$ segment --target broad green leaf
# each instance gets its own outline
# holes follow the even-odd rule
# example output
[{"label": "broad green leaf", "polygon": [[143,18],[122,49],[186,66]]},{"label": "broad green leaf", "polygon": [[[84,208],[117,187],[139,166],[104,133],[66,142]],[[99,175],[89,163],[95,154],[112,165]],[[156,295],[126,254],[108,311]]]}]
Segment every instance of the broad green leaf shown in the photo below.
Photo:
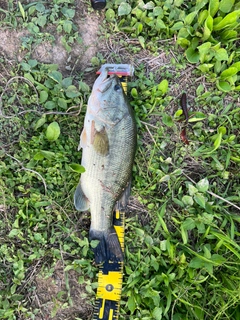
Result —
[{"label": "broad green leaf", "polygon": [[44,27],[46,25],[47,19],[46,15],[42,15],[38,17],[36,21],[37,25],[41,26],[39,27]]},{"label": "broad green leaf", "polygon": [[174,123],[171,116],[167,115],[169,114],[164,113],[162,119],[163,122],[166,126],[171,127],[172,127]]},{"label": "broad green leaf", "polygon": [[17,236],[20,232],[20,230],[18,229],[12,229],[9,233],[9,235],[8,233],[9,238],[13,238]]},{"label": "broad green leaf", "polygon": [[29,58],[28,63],[31,67],[32,68],[36,67],[38,65],[38,61],[35,59],[30,59]]},{"label": "broad green leaf", "polygon": [[215,56],[216,60],[221,61],[228,60],[228,55],[227,51],[223,48],[221,48],[217,50],[215,54]]},{"label": "broad green leaf", "polygon": [[220,78],[224,80],[237,74],[238,70],[237,68],[230,66],[232,67],[230,67],[222,72],[220,75]]},{"label": "broad green leaf", "polygon": [[120,16],[124,15],[128,15],[131,11],[132,8],[131,7],[128,3],[124,2],[122,2],[119,7],[118,10],[118,15]]},{"label": "broad green leaf", "polygon": [[31,66],[27,63],[25,62],[21,62],[20,64],[23,70],[26,71],[30,71],[31,70]]},{"label": "broad green leaf", "polygon": [[182,197],[182,202],[187,206],[192,206],[193,204],[193,198],[191,196],[185,195]]},{"label": "broad green leaf", "polygon": [[51,110],[56,108],[56,103],[53,101],[47,101],[44,106],[45,106],[46,109]]},{"label": "broad green leaf", "polygon": [[85,168],[81,165],[79,164],[73,163],[68,166],[70,167],[72,171],[79,173],[83,173],[85,172]]},{"label": "broad green leaf", "polygon": [[145,38],[142,36],[138,36],[138,39],[140,44],[143,49],[145,48]]},{"label": "broad green leaf", "polygon": [[60,134],[60,129],[59,124],[55,121],[51,123],[47,128],[46,132],[46,136],[47,140],[52,141],[53,141],[57,140]]},{"label": "broad green leaf", "polygon": [[198,21],[199,25],[202,25],[205,20],[207,19],[208,15],[209,15],[208,10],[205,10],[201,11],[198,15]]},{"label": "broad green leaf", "polygon": [[191,25],[194,19],[198,12],[196,11],[194,11],[190,13],[185,17],[184,22],[189,25]]},{"label": "broad green leaf", "polygon": [[127,306],[131,313],[132,313],[134,312],[136,308],[136,304],[135,299],[133,294],[131,294],[129,298],[128,297]]},{"label": "broad green leaf", "polygon": [[162,94],[163,94],[167,93],[168,89],[168,82],[165,78],[164,80],[162,80],[158,86],[158,90],[162,92]]},{"label": "broad green leaf", "polygon": [[199,58],[201,63],[202,63],[209,60],[208,58],[207,60],[207,57],[209,54],[210,49],[212,45],[211,42],[206,42],[201,45],[197,47],[199,51],[200,56]]},{"label": "broad green leaf", "polygon": [[74,98],[80,95],[79,91],[77,89],[74,85],[70,85],[66,90],[66,96],[69,98]]},{"label": "broad green leaf", "polygon": [[178,38],[177,40],[177,44],[179,44],[182,48],[186,48],[190,46],[191,42],[190,44],[190,41],[185,38]]},{"label": "broad green leaf", "polygon": [[207,116],[201,112],[195,112],[192,117],[192,114],[188,121],[189,122],[191,123],[201,121],[205,119],[206,119]]},{"label": "broad green leaf", "polygon": [[44,159],[44,157],[42,153],[41,152],[37,152],[34,156],[33,159],[36,161],[40,161]]},{"label": "broad green leaf", "polygon": [[209,15],[210,13],[211,17],[214,17],[217,12],[218,12],[219,6],[219,0],[210,0],[209,7]]},{"label": "broad green leaf", "polygon": [[162,19],[158,18],[157,19],[156,24],[155,28],[156,26],[156,30],[160,31],[162,29],[166,29],[167,28],[165,24]]},{"label": "broad green leaf", "polygon": [[220,37],[221,35],[221,39],[225,40],[236,39],[238,35],[237,31],[233,30],[223,30],[225,31],[221,32]]},{"label": "broad green leaf", "polygon": [[218,254],[214,254],[211,256],[211,260],[215,263],[219,265],[220,265],[226,262],[226,258],[225,258],[222,256]]},{"label": "broad green leaf", "polygon": [[58,106],[62,109],[66,110],[67,108],[67,100],[63,98],[58,98]]},{"label": "broad green leaf", "polygon": [[34,84],[35,80],[32,75],[31,73],[24,73],[24,78],[28,79],[32,84],[33,82]]},{"label": "broad green leaf", "polygon": [[198,63],[199,61],[200,56],[198,52],[191,47],[189,47],[185,52],[187,60],[191,63]]},{"label": "broad green leaf", "polygon": [[46,116],[44,113],[41,118],[37,121],[34,127],[34,130],[36,130],[41,127],[41,126],[45,124],[46,120]]},{"label": "broad green leaf", "polygon": [[61,83],[62,79],[62,75],[59,71],[55,71],[55,70],[51,72],[47,75],[56,82],[59,83]]},{"label": "broad green leaf", "polygon": [[162,308],[158,307],[155,307],[152,313],[153,319],[157,320],[161,320],[162,318]]},{"label": "broad green leaf", "polygon": [[136,26],[136,32],[138,36],[142,31],[143,29],[143,24],[141,23],[137,23]]},{"label": "broad green leaf", "polygon": [[36,202],[34,205],[35,208],[44,207],[51,205],[51,202],[49,201],[38,201],[40,202]]},{"label": "broad green leaf", "polygon": [[166,182],[170,180],[170,175],[165,175],[162,177],[161,178],[159,181],[161,183],[162,182]]},{"label": "broad green leaf", "polygon": [[161,19],[164,18],[164,13],[162,7],[158,6],[154,8],[153,11],[153,15],[157,17],[160,17]]},{"label": "broad green leaf", "polygon": [[191,230],[195,228],[195,223],[193,219],[191,218],[187,218],[182,224],[183,228],[186,230]]},{"label": "broad green leaf", "polygon": [[229,13],[231,11],[232,7],[234,4],[235,0],[222,0],[220,1],[219,10],[220,10],[225,13]]},{"label": "broad green leaf", "polygon": [[198,189],[191,184],[188,184],[188,188],[190,196],[192,196],[199,191],[198,190]]},{"label": "broad green leaf", "polygon": [[216,60],[218,61],[216,61],[214,67],[214,71],[217,75],[218,74],[220,73],[222,69],[222,65],[221,61]]},{"label": "broad green leaf", "polygon": [[80,90],[85,93],[86,92],[90,92],[90,88],[89,87],[85,82],[81,81],[79,81],[79,90]]},{"label": "broad green leaf", "polygon": [[146,10],[153,10],[155,6],[154,2],[152,1],[151,1],[147,2],[147,3],[143,5],[143,8]]},{"label": "broad green leaf", "polygon": [[39,152],[34,155],[34,160],[43,160],[45,158],[49,160],[52,160],[56,155],[55,153],[50,151],[44,150],[40,150]]},{"label": "broad green leaf", "polygon": [[181,28],[178,33],[178,38],[187,38],[189,35],[188,29],[186,28]]},{"label": "broad green leaf", "polygon": [[138,93],[136,88],[132,88],[131,92],[131,96],[134,98],[137,98],[138,97]]},{"label": "broad green leaf", "polygon": [[212,153],[220,147],[222,139],[222,132],[220,131],[219,130],[218,134],[214,135],[216,136],[216,138],[214,142],[214,147],[211,151],[207,152],[207,154],[211,154]]},{"label": "broad green leaf", "polygon": [[191,268],[197,269],[199,268],[203,268],[205,263],[206,263],[205,261],[198,257],[194,257],[190,262],[188,266]]},{"label": "broad green leaf", "polygon": [[184,25],[182,21],[179,21],[175,23],[171,28],[171,30],[176,30],[174,31],[180,30],[183,26]]},{"label": "broad green leaf", "polygon": [[113,21],[115,18],[115,13],[113,9],[109,8],[106,12],[105,14],[106,16],[106,20],[109,22]]},{"label": "broad green leaf", "polygon": [[216,84],[219,90],[223,91],[224,92],[228,92],[232,90],[232,86],[227,82],[225,81],[217,81]]},{"label": "broad green leaf", "polygon": [[201,179],[196,185],[196,188],[201,192],[206,192],[208,190],[209,186],[209,182],[207,178],[203,178],[205,179]]},{"label": "broad green leaf", "polygon": [[221,125],[218,129],[218,133],[224,135],[225,135],[227,131],[226,127],[222,126]]},{"label": "broad green leaf", "polygon": [[66,18],[70,19],[74,18],[75,14],[75,10],[74,9],[66,8],[68,7],[63,7],[61,11]]},{"label": "broad green leaf", "polygon": [[37,11],[43,13],[45,10],[45,6],[41,3],[37,3],[35,8],[36,8]]},{"label": "broad green leaf", "polygon": [[237,63],[234,63],[230,66],[236,68],[238,71],[239,73],[240,69],[240,62],[235,62]]},{"label": "broad green leaf", "polygon": [[46,102],[48,98],[48,92],[46,91],[40,91],[40,93],[39,102],[42,103]]},{"label": "broad green leaf", "polygon": [[212,32],[213,28],[213,19],[211,15],[209,15],[206,20],[204,24],[204,31],[202,39],[202,41],[207,41],[205,40],[209,39],[210,36]]},{"label": "broad green leaf", "polygon": [[202,72],[205,73],[209,72],[209,70],[215,65],[213,64],[208,64],[204,63],[204,64],[198,66],[197,69],[198,69]]},{"label": "broad green leaf", "polygon": [[203,208],[205,208],[205,204],[206,204],[205,198],[202,194],[198,193],[196,193],[195,195],[194,193],[194,198],[195,202],[201,206]]},{"label": "broad green leaf", "polygon": [[236,11],[234,11],[226,15],[219,23],[214,25],[213,28],[214,31],[218,31],[229,26],[230,26],[236,22],[240,15],[240,10]]},{"label": "broad green leaf", "polygon": [[174,118],[178,118],[183,114],[183,110],[181,109],[180,109],[176,111],[174,115]]},{"label": "broad green leaf", "polygon": [[70,34],[72,30],[72,22],[68,20],[65,20],[63,24],[63,29],[66,33]]}]

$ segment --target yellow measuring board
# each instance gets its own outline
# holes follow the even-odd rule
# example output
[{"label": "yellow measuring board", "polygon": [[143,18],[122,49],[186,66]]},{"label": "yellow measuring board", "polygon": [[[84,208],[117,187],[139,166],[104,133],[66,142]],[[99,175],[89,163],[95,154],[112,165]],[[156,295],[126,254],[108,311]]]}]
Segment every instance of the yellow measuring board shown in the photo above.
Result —
[{"label": "yellow measuring board", "polygon": [[[119,315],[119,308],[121,296],[123,275],[123,262],[113,262],[107,261],[100,266],[100,270],[98,276],[98,287],[96,297],[95,308],[94,313],[93,320],[117,320]],[[117,210],[114,213],[113,224],[117,233],[122,250],[124,253],[124,230],[125,212]]]}]

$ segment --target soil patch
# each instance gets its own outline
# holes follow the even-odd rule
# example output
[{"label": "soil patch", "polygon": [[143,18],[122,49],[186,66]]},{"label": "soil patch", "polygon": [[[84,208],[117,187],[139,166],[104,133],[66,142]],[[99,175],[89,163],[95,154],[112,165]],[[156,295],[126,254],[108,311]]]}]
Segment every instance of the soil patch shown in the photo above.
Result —
[{"label": "soil patch", "polygon": [[40,310],[35,320],[45,320],[49,319],[54,320],[74,320],[78,318],[86,320],[90,319],[93,311],[93,306],[88,303],[87,295],[85,287],[85,284],[80,285],[78,282],[79,274],[75,270],[71,270],[64,274],[64,267],[61,261],[58,261],[55,266],[52,276],[44,278],[39,275],[35,280],[35,291],[31,294],[32,308],[36,308]]}]

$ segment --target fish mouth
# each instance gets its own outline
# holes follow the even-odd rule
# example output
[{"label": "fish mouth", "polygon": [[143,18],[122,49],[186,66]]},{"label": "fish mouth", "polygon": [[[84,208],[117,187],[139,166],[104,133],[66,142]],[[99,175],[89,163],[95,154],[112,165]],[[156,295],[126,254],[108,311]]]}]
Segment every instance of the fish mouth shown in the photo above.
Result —
[{"label": "fish mouth", "polygon": [[111,86],[113,79],[116,78],[116,75],[113,74],[109,76],[108,75],[109,68],[105,68],[97,79],[94,86],[96,90],[102,93],[106,92]]}]

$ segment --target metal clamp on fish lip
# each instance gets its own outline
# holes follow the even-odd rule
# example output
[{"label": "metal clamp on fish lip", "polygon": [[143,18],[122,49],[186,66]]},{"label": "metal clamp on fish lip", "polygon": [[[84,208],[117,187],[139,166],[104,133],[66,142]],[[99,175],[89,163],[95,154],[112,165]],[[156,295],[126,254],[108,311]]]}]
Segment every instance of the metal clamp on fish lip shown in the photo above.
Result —
[{"label": "metal clamp on fish lip", "polygon": [[100,69],[95,73],[100,74],[101,74],[101,72],[107,68],[108,70],[108,75],[112,75],[115,74],[119,77],[124,90],[125,94],[127,94],[127,79],[129,76],[133,76],[134,72],[134,66],[131,64],[103,64]]},{"label": "metal clamp on fish lip", "polygon": [[134,66],[130,64],[105,64],[101,66],[101,67],[97,72],[97,74],[101,74],[102,70],[106,69],[107,68],[108,70],[108,75],[115,74],[119,76],[133,76],[134,72]]}]

